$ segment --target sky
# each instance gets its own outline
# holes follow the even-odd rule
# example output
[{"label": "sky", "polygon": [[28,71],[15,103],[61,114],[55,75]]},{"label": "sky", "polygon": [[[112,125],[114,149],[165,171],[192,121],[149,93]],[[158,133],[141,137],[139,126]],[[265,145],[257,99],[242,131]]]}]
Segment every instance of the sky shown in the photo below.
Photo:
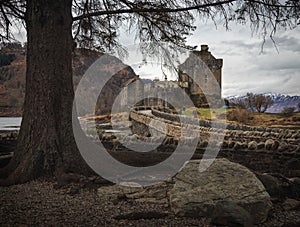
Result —
[{"label": "sky", "polygon": [[[222,26],[215,27],[212,23],[202,24],[196,23],[197,29],[192,36],[188,38],[188,44],[192,46],[198,46],[197,50],[200,50],[200,45],[205,44],[209,45],[209,51],[217,58],[223,58],[222,85],[222,96],[225,97],[239,95],[243,95],[248,92],[259,93],[278,93],[292,95],[300,95],[299,87],[300,85],[300,27],[293,30],[281,31],[277,31],[274,38],[276,46],[269,37],[262,46],[263,39],[256,34],[253,35],[248,25],[231,25],[229,32]],[[133,57],[129,57],[125,62],[133,67],[135,71],[142,78],[151,78],[158,77],[164,79],[157,64],[142,66],[137,59],[137,53],[133,51]],[[122,43],[126,43],[131,51],[130,44],[134,44],[133,35],[127,34],[121,34],[120,39]]]},{"label": "sky", "polygon": [[[204,23],[194,23],[197,27],[196,31],[187,40],[187,44],[194,46],[198,46],[197,50],[200,50],[200,44],[207,44],[210,52],[217,58],[223,58],[222,85],[222,96],[225,97],[239,95],[243,95],[248,92],[259,93],[278,93],[290,95],[300,95],[299,85],[300,85],[300,27],[293,30],[277,31],[274,38],[276,47],[270,38],[262,45],[263,39],[256,34],[252,34],[249,25],[230,25],[230,30],[228,31],[222,26],[215,27],[211,22]],[[123,61],[132,67],[136,73],[142,78],[148,78],[152,79],[156,78],[163,79],[159,62],[154,60],[154,64],[149,63],[146,65],[141,64],[142,57],[135,49],[137,44],[134,38],[134,34],[129,34],[124,31],[120,33],[119,41],[129,50],[129,57]],[[24,42],[25,38],[24,33],[16,33],[16,38]],[[169,75],[168,79],[177,79],[173,76]]]},{"label": "sky", "polygon": [[269,92],[296,95],[300,95],[299,87],[300,85],[300,31],[299,26],[296,30],[282,31],[278,31],[274,38],[276,44],[276,48],[270,37],[262,47],[263,39],[255,35],[252,36],[249,28],[245,26],[234,26],[231,31],[226,32],[224,28],[211,29],[211,26],[203,26],[197,30],[195,34],[189,41],[194,44],[200,41],[208,44],[213,55],[219,58],[223,58],[223,89],[222,93],[224,97],[243,94],[248,92],[261,93]]}]

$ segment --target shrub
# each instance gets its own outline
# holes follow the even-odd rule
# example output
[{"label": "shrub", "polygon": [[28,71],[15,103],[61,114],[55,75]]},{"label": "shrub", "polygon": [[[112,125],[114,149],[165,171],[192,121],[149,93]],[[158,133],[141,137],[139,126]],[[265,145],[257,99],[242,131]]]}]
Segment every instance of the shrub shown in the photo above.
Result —
[{"label": "shrub", "polygon": [[0,44],[1,48],[12,49],[20,49],[22,48],[22,44],[19,42],[7,42],[9,43],[4,42]]},{"label": "shrub", "polygon": [[294,116],[293,118],[292,116],[292,121],[295,122],[300,122],[300,117]]},{"label": "shrub", "polygon": [[19,106],[18,103],[19,105],[18,99],[15,97],[11,96],[9,99],[9,104],[11,107],[15,107]]},{"label": "shrub", "polygon": [[13,75],[8,68],[0,68],[0,81],[5,81],[10,80]]},{"label": "shrub", "polygon": [[231,121],[234,121],[245,124],[248,123],[254,119],[252,112],[249,111],[245,109],[238,108],[234,110],[229,112],[227,115],[227,119]]},{"label": "shrub", "polygon": [[16,59],[16,58],[15,54],[10,54],[0,53],[0,67],[3,66],[9,65],[10,63]]},{"label": "shrub", "polygon": [[284,114],[286,116],[292,115],[296,109],[295,107],[287,107],[283,108],[282,114]]}]

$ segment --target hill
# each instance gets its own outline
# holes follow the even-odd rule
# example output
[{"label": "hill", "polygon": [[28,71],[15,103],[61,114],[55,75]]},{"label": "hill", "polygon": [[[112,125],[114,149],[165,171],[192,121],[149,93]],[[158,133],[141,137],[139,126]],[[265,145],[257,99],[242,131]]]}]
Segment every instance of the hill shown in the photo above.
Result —
[{"label": "hill", "polygon": [[[20,116],[22,113],[22,109],[25,93],[26,62],[26,49],[19,44],[12,45],[8,45],[1,48],[0,53],[0,116]],[[98,101],[95,112],[98,114],[108,113],[111,105],[119,92],[129,79],[138,78],[132,68],[128,66],[117,73],[111,79],[106,85],[102,92],[101,101]],[[75,90],[80,80],[86,71],[97,59],[103,55],[103,53],[85,49],[76,49],[73,54],[73,81]],[[111,56],[110,61],[118,64],[122,64],[121,60],[115,57]]]}]

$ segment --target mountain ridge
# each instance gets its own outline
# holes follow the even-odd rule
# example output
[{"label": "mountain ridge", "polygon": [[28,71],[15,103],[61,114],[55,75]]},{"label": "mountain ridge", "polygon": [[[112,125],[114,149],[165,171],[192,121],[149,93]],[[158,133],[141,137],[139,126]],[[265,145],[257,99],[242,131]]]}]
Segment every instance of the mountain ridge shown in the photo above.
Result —
[{"label": "mountain ridge", "polygon": [[[268,108],[266,112],[269,113],[281,113],[285,107],[295,107],[297,111],[298,110],[297,105],[298,107],[298,103],[300,103],[300,96],[296,95],[292,95],[277,93],[268,92],[264,93],[259,93],[254,95],[260,95],[267,96],[271,97],[272,101],[274,102],[272,106]],[[248,95],[246,95],[239,95],[235,96],[230,96],[225,98],[231,103],[236,103],[240,100],[244,101],[247,96]]]},{"label": "mountain ridge", "polygon": [[[26,65],[26,49],[20,45],[16,44],[17,45],[12,45],[8,48],[0,48],[0,116],[21,116],[25,93]],[[123,87],[129,79],[136,78],[137,76],[134,71],[129,65],[113,75],[105,88],[105,91],[103,95],[104,102],[98,102],[96,107],[95,112],[99,114],[109,113],[110,105],[118,94],[119,90]],[[77,85],[88,68],[98,59],[103,55],[103,53],[86,49],[78,48],[73,53],[72,59],[73,69],[73,81],[74,89],[76,89]],[[118,64],[123,65],[122,61],[116,57],[108,55],[109,57],[109,61],[104,70],[109,73],[110,67],[111,65]],[[6,60],[5,56],[9,56],[9,60]]]}]

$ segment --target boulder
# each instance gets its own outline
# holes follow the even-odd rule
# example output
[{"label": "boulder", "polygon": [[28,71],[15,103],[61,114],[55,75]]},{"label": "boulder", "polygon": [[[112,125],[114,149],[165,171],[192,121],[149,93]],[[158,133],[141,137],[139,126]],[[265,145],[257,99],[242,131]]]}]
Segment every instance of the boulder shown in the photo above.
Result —
[{"label": "boulder", "polygon": [[235,142],[230,139],[229,139],[228,143],[228,147],[231,148],[233,148],[235,146]]},{"label": "boulder", "polygon": [[171,186],[167,183],[162,183],[154,185],[143,187],[135,183],[125,182],[118,185],[100,187],[97,194],[101,197],[107,197],[115,204],[122,200],[134,200],[137,202],[150,203],[163,204],[168,205],[168,201],[167,192]]},{"label": "boulder", "polygon": [[277,141],[271,140],[273,139],[269,139],[267,140],[266,140],[265,144],[265,148],[268,150],[276,150],[279,146],[279,142]]},{"label": "boulder", "polygon": [[294,210],[300,210],[300,201],[293,199],[288,199],[290,198],[286,199],[282,205],[283,209],[287,211]]},{"label": "boulder", "polygon": [[265,144],[265,148],[268,150],[271,150],[273,146],[274,142],[275,141],[271,139],[267,139],[269,140],[266,140]]},{"label": "boulder", "polygon": [[227,201],[218,201],[216,205],[215,209],[213,212],[211,220],[212,224],[226,226],[239,226],[252,227],[253,225],[253,221],[251,215],[243,208],[235,203]]},{"label": "boulder", "polygon": [[257,142],[256,141],[252,141],[248,143],[248,149],[251,150],[256,150],[257,148]]},{"label": "boulder", "polygon": [[269,194],[266,191],[263,185],[250,170],[245,167],[222,158],[222,159],[215,159],[211,166],[203,172],[199,172],[199,160],[193,160],[186,163],[184,167],[174,178],[174,186],[170,192],[170,202],[171,208],[175,214],[182,216],[201,217],[211,217],[216,211],[218,202],[233,203],[241,207],[250,214],[251,220],[256,224],[264,222],[272,205]]},{"label": "boulder", "polygon": [[238,150],[242,149],[243,148],[243,144],[240,142],[236,142],[233,148],[233,149],[237,151]]},{"label": "boulder", "polygon": [[261,136],[265,137],[269,137],[270,135],[270,133],[268,132],[266,132]]},{"label": "boulder", "polygon": [[278,148],[279,153],[280,152],[288,150],[288,144],[285,142],[281,142]]},{"label": "boulder", "polygon": [[270,196],[275,197],[281,198],[285,196],[285,193],[284,184],[277,178],[268,174],[263,174],[257,173],[256,175],[261,182],[262,182]]},{"label": "boulder", "polygon": [[261,142],[257,144],[257,149],[259,149],[260,150],[265,148],[265,143],[263,142]]},{"label": "boulder", "polygon": [[300,187],[299,186],[300,182],[299,178],[295,177],[296,178],[287,178],[279,174],[272,174],[272,175],[264,173],[265,174],[256,173],[257,178],[260,180],[265,187],[270,196],[276,198],[282,199],[287,198],[299,198],[300,191]]}]

